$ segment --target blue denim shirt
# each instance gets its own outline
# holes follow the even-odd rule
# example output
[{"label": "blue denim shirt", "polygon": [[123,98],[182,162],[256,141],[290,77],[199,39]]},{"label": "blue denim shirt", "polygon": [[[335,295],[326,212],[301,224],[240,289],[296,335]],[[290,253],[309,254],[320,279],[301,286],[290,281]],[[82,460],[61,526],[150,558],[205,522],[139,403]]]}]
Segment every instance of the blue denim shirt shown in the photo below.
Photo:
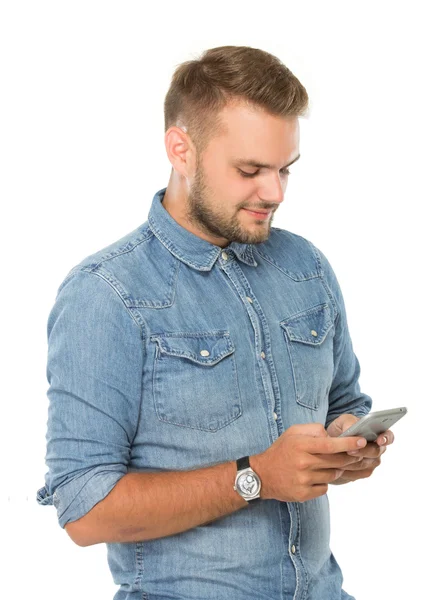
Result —
[{"label": "blue denim shirt", "polygon": [[[127,472],[194,470],[264,451],[291,425],[318,422],[326,426],[344,412],[362,416],[371,409],[371,398],[359,390],[360,366],[352,348],[342,293],[328,259],[306,238],[273,226],[268,241],[254,245],[232,242],[224,250],[191,233],[176,222],[163,206],[164,188],[155,193],[147,221],[126,236],[78,263],[62,282],[48,320],[48,418],[45,486],[37,492],[37,502],[56,506],[60,527],[83,516],[106,496]],[[302,503],[263,500],[215,521],[177,534],[149,541],[107,544],[108,561],[115,584],[120,584],[114,600],[200,600],[335,600],[353,598],[342,590],[342,574],[329,546],[329,507],[326,495]]]}]

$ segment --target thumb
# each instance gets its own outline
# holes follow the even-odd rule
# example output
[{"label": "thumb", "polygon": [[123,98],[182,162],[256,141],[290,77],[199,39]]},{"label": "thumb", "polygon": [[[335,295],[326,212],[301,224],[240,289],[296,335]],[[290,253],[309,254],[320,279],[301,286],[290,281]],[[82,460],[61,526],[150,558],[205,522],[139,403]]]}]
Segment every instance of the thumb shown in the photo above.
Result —
[{"label": "thumb", "polygon": [[328,433],[331,437],[337,437],[360,419],[354,415],[350,414],[342,414],[332,422],[327,429]]}]

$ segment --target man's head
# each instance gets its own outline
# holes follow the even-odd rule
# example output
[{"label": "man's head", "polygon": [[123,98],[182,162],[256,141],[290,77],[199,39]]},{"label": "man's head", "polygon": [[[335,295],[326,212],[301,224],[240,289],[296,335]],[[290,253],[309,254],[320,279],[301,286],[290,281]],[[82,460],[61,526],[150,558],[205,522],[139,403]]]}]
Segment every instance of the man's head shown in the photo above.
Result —
[{"label": "man's head", "polygon": [[[298,117],[303,115],[308,105],[308,97],[305,89],[295,76],[275,57],[261,50],[245,47],[226,46],[209,50],[200,59],[182,64],[174,73],[170,89],[165,97],[165,143],[168,156],[173,167],[163,205],[182,226],[214,244],[224,247],[231,241],[243,243],[259,243],[267,239],[275,210],[283,199],[287,184],[289,165],[299,157],[299,126]],[[265,212],[265,216],[250,213],[248,209]],[[253,166],[246,161],[256,161]]]}]

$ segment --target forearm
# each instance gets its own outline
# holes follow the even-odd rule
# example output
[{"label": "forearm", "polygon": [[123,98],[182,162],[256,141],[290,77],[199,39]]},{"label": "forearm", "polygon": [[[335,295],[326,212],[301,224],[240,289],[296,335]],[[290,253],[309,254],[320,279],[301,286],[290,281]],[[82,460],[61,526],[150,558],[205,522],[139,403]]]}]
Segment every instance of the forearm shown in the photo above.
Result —
[{"label": "forearm", "polygon": [[236,473],[236,462],[232,461],[197,470],[155,473],[129,473],[123,476],[108,495],[79,520],[66,525],[65,529],[78,545],[86,546],[104,542],[135,542],[169,536],[220,518],[247,506],[247,502],[233,489]]}]

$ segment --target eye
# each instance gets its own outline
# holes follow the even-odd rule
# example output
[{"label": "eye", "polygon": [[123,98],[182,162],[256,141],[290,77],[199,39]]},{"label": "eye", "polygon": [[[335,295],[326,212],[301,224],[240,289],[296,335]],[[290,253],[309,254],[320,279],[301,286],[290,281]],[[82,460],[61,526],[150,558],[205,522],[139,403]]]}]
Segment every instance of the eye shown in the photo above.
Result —
[{"label": "eye", "polygon": [[239,169],[238,170],[243,177],[255,177],[259,172],[260,171],[256,171],[255,173],[247,173]]},{"label": "eye", "polygon": [[[238,169],[242,177],[247,177],[249,178],[254,177],[259,174],[259,171],[257,171],[253,173],[249,173],[245,172],[240,169]],[[291,174],[291,173],[288,168],[285,168],[280,171],[282,174],[287,176]]]}]

